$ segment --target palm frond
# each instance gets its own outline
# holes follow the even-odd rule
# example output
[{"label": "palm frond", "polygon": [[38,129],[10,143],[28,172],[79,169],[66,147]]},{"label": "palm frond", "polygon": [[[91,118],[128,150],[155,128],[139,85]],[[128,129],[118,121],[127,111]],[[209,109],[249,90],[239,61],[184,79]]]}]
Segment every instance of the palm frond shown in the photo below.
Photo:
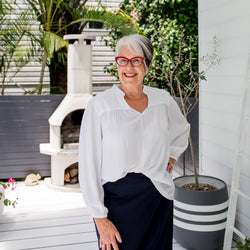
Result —
[{"label": "palm frond", "polygon": [[48,17],[50,17],[50,22],[49,22],[51,26],[53,24],[55,16],[56,15],[58,10],[60,6],[62,1],[60,0],[58,1],[57,1],[56,5],[53,9],[53,6],[51,3],[50,10],[51,11],[53,10],[53,13],[49,13]]},{"label": "palm frond", "polygon": [[42,37],[41,41],[45,50],[46,50],[48,57],[50,60],[53,56],[53,53],[58,51],[59,50],[64,47],[67,47],[68,45],[67,41],[65,41],[62,37],[58,36],[55,34],[51,32],[41,31],[43,33],[43,37]]},{"label": "palm frond", "polygon": [[[81,14],[81,18],[78,19],[74,21],[63,27],[63,29],[64,29],[69,26],[80,22],[91,21],[100,22],[104,23],[108,26],[111,26],[115,28],[121,32],[122,34],[127,35],[135,33],[141,33],[141,32],[138,26],[137,26],[133,23],[133,19],[124,13],[120,10],[119,11],[107,10],[106,8],[92,7],[83,7]],[[62,29],[58,31],[59,33]]]},{"label": "palm frond", "polygon": [[44,16],[42,14],[41,10],[36,7],[40,4],[36,1],[38,0],[27,0],[27,1],[30,5],[34,12],[37,17],[37,20],[41,22],[42,23],[46,22],[44,20]]}]

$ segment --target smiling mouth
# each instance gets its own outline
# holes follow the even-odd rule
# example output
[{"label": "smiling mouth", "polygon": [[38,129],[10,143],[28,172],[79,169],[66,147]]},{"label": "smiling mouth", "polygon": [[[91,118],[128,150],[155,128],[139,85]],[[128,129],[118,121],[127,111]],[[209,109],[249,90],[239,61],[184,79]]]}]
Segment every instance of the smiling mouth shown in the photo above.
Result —
[{"label": "smiling mouth", "polygon": [[130,78],[131,78],[137,75],[136,73],[124,73],[124,76]]}]

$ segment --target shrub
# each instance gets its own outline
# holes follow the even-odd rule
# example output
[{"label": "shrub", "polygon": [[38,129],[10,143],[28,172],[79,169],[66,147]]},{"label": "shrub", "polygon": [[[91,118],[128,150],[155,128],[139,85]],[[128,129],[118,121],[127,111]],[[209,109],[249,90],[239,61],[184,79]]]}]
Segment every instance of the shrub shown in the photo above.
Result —
[{"label": "shrub", "polygon": [[[140,28],[143,34],[149,38],[150,38],[154,46],[155,54],[153,65],[144,80],[144,84],[166,89],[170,91],[169,80],[167,76],[169,76],[169,69],[173,68],[171,60],[179,55],[180,43],[181,41],[181,49],[182,51],[180,60],[182,67],[182,74],[178,76],[182,83],[188,85],[190,77],[190,63],[192,63],[192,70],[198,73],[198,7],[197,0],[135,0],[133,1],[125,0],[120,7],[124,12],[132,17],[134,21]],[[123,35],[113,28],[112,27],[108,35],[112,39],[108,39],[107,42],[114,50],[118,39]],[[110,64],[105,67],[106,72],[113,76],[117,77],[115,64]]]}]

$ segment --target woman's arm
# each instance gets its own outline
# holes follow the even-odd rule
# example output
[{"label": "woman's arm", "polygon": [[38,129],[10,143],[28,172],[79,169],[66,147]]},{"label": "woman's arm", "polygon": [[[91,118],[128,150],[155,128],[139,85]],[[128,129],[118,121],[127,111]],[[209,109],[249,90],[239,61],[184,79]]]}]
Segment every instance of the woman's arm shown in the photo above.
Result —
[{"label": "woman's arm", "polygon": [[79,144],[79,180],[84,199],[91,213],[94,218],[98,231],[100,235],[100,248],[107,250],[111,249],[111,245],[114,250],[118,250],[117,241],[121,242],[121,237],[118,231],[111,221],[107,219],[107,215],[108,211],[104,204],[104,192],[101,181],[101,172],[102,150],[102,132],[101,127],[100,118],[94,106],[93,99],[92,99],[85,110],[81,126]]},{"label": "woman's arm", "polygon": [[100,118],[94,107],[94,98],[92,98],[88,104],[83,116],[80,133],[79,144],[79,180],[83,196],[92,216],[98,218],[103,218],[107,217],[108,210],[104,205],[104,192],[101,181],[101,171],[102,149],[102,133],[101,129]]}]

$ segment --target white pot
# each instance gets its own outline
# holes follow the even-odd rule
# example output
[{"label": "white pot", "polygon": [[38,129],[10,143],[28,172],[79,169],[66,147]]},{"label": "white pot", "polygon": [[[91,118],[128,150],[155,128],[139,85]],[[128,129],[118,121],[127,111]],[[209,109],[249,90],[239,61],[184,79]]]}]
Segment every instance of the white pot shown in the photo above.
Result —
[{"label": "white pot", "polygon": [[4,203],[5,195],[4,194],[5,192],[1,184],[0,187],[0,193],[4,193],[3,194],[0,201],[0,220],[3,213],[4,209]]}]

